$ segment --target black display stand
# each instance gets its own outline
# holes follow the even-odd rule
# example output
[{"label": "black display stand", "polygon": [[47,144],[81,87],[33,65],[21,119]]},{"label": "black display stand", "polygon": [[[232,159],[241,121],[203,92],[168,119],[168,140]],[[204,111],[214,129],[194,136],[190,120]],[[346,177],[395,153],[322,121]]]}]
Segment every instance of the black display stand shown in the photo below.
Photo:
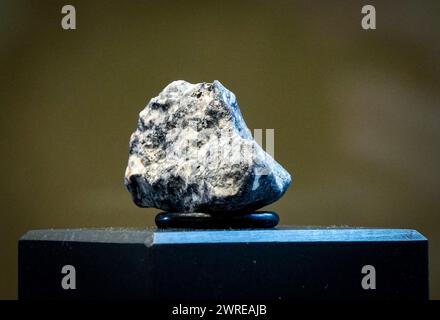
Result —
[{"label": "black display stand", "polygon": [[[344,228],[313,228],[299,229],[282,227],[274,229],[211,230],[103,229],[53,230],[28,231],[19,241],[19,299],[130,298],[182,301],[205,300],[263,300],[284,301],[290,299],[330,299],[334,298],[357,299],[429,299],[428,272],[428,240],[416,230]],[[63,278],[74,274],[74,288],[63,288]],[[365,276],[372,277],[367,283],[371,285],[365,288]],[[67,265],[71,266],[68,273],[62,268]]]}]

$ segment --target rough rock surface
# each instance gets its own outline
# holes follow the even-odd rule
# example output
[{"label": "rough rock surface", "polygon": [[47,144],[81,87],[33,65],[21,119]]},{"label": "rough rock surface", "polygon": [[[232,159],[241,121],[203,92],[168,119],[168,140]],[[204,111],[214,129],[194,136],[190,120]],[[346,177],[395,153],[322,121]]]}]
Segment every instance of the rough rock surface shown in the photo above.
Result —
[{"label": "rough rock surface", "polygon": [[125,176],[125,183],[132,196],[134,202],[141,207],[155,207],[166,211],[185,212],[216,212],[223,213],[254,210],[277,200],[282,196],[291,183],[291,176],[269,155],[256,143],[244,121],[234,94],[225,88],[220,82],[192,84],[185,81],[175,81],[170,84],[140,112],[137,128],[130,138],[129,158]]}]

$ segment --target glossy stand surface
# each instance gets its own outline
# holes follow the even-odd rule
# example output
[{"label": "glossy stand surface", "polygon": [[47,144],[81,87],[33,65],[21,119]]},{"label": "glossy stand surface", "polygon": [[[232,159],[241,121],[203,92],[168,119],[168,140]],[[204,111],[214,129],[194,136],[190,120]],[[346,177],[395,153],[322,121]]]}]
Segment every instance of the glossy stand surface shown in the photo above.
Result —
[{"label": "glossy stand surface", "polygon": [[[19,299],[59,299],[94,298],[130,299],[134,298],[177,301],[200,300],[257,300],[324,299],[428,299],[429,293],[428,274],[428,240],[415,230],[390,229],[334,228],[297,228],[280,227],[269,229],[208,230],[156,229],[101,229],[41,230],[29,231],[19,240]],[[73,276],[69,281],[75,281],[75,288],[65,288],[66,276]],[[66,265],[69,271],[63,270]]]},{"label": "glossy stand surface", "polygon": [[226,214],[194,213],[185,213],[163,212],[156,216],[155,220],[157,227],[163,229],[177,228],[196,229],[218,229],[263,228],[272,228],[279,224],[279,217],[275,212],[267,211],[257,211],[249,213],[235,214],[230,213]]}]

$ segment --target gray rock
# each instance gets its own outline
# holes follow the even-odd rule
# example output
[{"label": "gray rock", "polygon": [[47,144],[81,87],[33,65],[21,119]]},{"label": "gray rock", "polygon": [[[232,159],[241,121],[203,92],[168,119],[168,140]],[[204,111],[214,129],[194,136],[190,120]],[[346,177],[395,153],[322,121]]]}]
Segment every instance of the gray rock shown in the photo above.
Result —
[{"label": "gray rock", "polygon": [[166,211],[187,212],[219,212],[223,213],[254,210],[278,200],[285,192],[291,183],[291,176],[269,155],[256,143],[244,121],[234,94],[225,88],[220,82],[192,84],[185,81],[175,81],[170,84],[140,112],[137,130],[131,135],[128,165],[125,174],[125,183],[132,196],[134,202],[141,207],[155,207]]}]

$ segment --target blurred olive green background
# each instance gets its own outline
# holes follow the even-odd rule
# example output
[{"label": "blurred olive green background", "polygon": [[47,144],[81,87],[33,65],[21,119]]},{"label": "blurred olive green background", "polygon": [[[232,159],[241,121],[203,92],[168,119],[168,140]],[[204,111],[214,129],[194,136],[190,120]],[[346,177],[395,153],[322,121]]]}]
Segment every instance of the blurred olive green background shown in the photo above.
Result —
[{"label": "blurred olive green background", "polygon": [[[236,94],[249,128],[275,128],[275,158],[295,176],[295,182],[283,198],[269,207],[279,213],[284,225],[339,225],[417,229],[430,238],[431,297],[440,298],[440,21],[440,1],[432,1],[69,1],[2,1],[0,5],[0,73],[1,143],[0,298],[17,298],[17,239],[28,230],[41,228],[106,227],[153,227],[155,209],[140,209],[134,205],[123,184],[130,134],[135,128],[139,111],[172,80],[183,79],[192,82],[219,80]],[[77,31],[61,30],[61,6],[72,3],[77,9]],[[377,31],[361,30],[361,6],[374,3],[377,11]]]}]

